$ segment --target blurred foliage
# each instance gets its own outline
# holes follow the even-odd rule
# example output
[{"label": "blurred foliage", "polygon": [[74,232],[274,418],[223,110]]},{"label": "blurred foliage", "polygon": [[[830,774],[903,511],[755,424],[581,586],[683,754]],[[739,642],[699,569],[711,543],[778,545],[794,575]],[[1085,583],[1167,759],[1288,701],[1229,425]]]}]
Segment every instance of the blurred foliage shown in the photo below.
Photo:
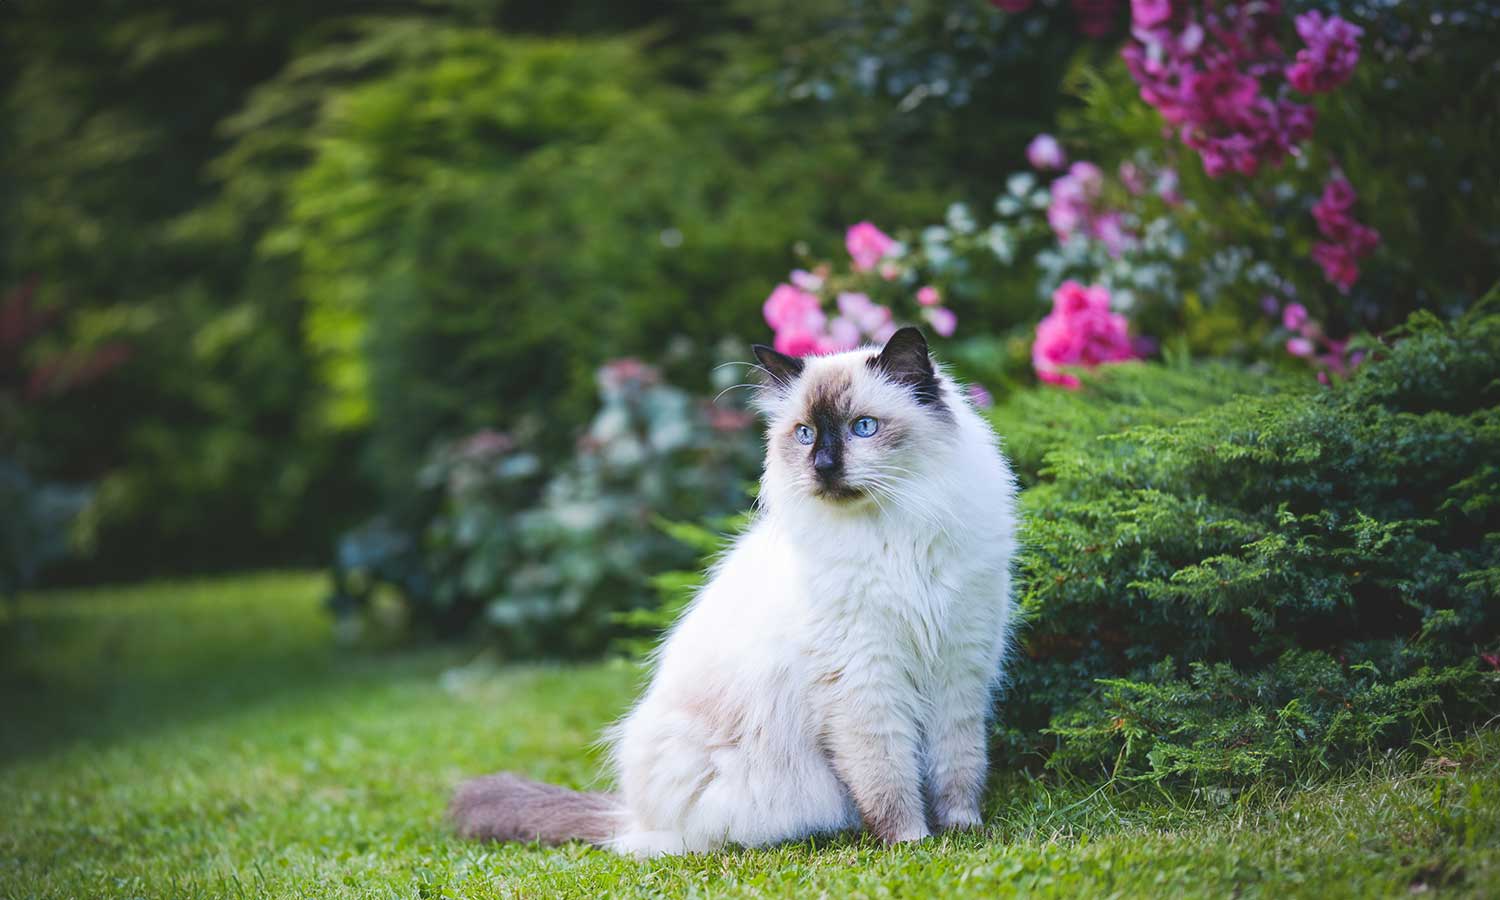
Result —
[{"label": "blurred foliage", "polygon": [[91,394],[28,411],[23,429],[46,478],[97,484],[98,556],[59,573],[76,579],[322,558],[337,531],[383,503],[400,506],[418,463],[439,442],[492,422],[536,432],[537,447],[553,465],[591,413],[591,371],[624,352],[671,359],[670,378],[700,388],[711,341],[753,324],[761,275],[783,264],[797,235],[830,229],[871,211],[903,219],[937,203],[924,175],[886,184],[887,159],[838,118],[795,111],[777,92],[770,12],[671,1],[637,4],[421,0],[164,8],[129,0],[88,0],[65,7],[25,0],[6,5],[0,126],[1,282],[40,275],[40,305],[70,311],[57,350],[129,343],[134,363]]},{"label": "blurred foliage", "polygon": [[264,252],[295,257],[308,303],[307,334],[328,386],[323,418],[334,428],[371,427],[375,471],[403,480],[437,437],[496,421],[508,428],[531,418],[547,448],[562,449],[592,404],[592,371],[622,352],[662,357],[671,338],[701,350],[681,360],[678,372],[701,374],[713,339],[753,327],[764,272],[785,257],[792,234],[822,228],[878,201],[878,165],[861,164],[859,149],[833,126],[789,133],[767,115],[763,89],[699,95],[659,83],[632,41],[539,42],[406,20],[363,23],[354,38],[307,58],[261,90],[235,126],[246,149],[233,163],[253,168],[266,122],[312,81],[393,55],[387,73],[342,90],[319,89],[319,117],[305,133],[313,158],[289,185],[286,219],[266,234]]},{"label": "blurred foliage", "polygon": [[77,483],[99,481],[95,505],[99,554],[90,567],[72,566],[73,577],[318,558],[351,504],[351,481],[333,464],[340,448],[301,413],[315,382],[299,339],[300,299],[249,271],[250,228],[210,234],[191,226],[192,214],[216,195],[204,167],[223,147],[215,128],[255,83],[278,70],[327,14],[301,3],[275,2],[246,6],[201,5],[171,9],[119,0],[86,0],[65,6],[33,2],[6,4],[3,29],[5,78],[0,154],[6,212],[0,266],[8,282],[36,274],[41,308],[68,311],[46,352],[82,352],[112,343],[129,344],[132,363],[86,393],[71,394],[27,413],[23,431],[39,477]]},{"label": "blurred foliage", "polygon": [[331,606],[346,617],[368,615],[382,586],[395,588],[411,619],[425,629],[453,633],[477,621],[494,642],[511,656],[584,655],[601,651],[621,630],[621,621],[636,631],[653,624],[620,615],[651,606],[653,573],[691,563],[696,558],[664,516],[688,520],[722,516],[745,506],[745,487],[759,468],[759,444],[749,412],[732,404],[712,405],[663,382],[658,371],[628,357],[606,365],[597,373],[601,405],[570,461],[550,471],[526,442],[500,432],[484,430],[436,450],[417,476],[428,512],[403,522],[379,521],[349,535],[341,543]]},{"label": "blurred foliage", "polygon": [[29,430],[37,411],[70,398],[111,374],[130,358],[131,347],[115,341],[92,347],[60,347],[48,339],[66,322],[61,310],[41,308],[35,302],[39,281],[34,278],[0,297],[0,512],[0,597],[18,601],[20,590],[33,586],[46,566],[64,558],[91,539],[85,515],[93,498],[92,485],[43,480],[32,471],[45,463]]}]

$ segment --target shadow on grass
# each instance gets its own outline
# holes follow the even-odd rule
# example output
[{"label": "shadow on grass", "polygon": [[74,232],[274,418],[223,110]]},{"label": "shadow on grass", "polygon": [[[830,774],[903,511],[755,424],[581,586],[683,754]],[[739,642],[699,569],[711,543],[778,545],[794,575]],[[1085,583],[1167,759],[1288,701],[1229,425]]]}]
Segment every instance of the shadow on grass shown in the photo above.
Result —
[{"label": "shadow on grass", "polygon": [[341,689],[356,683],[378,684],[419,675],[433,675],[458,658],[458,650],[390,653],[336,648],[330,622],[320,604],[325,584],[320,577],[304,574],[269,574],[238,578],[155,583],[124,588],[40,593],[22,599],[20,617],[0,624],[0,708],[5,710],[5,726],[0,731],[0,766],[81,744],[104,744],[294,695]]}]

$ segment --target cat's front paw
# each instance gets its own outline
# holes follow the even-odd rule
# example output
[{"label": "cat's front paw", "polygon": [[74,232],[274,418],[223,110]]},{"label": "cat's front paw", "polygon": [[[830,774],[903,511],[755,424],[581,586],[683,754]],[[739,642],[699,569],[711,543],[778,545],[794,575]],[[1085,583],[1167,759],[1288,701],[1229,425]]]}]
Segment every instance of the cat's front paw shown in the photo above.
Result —
[{"label": "cat's front paw", "polygon": [[936,818],[939,831],[960,830],[979,830],[983,824],[982,816],[978,804],[958,806],[938,810]]},{"label": "cat's front paw", "polygon": [[925,826],[913,826],[908,828],[887,832],[879,832],[878,836],[885,845],[891,846],[922,841],[932,836]]}]

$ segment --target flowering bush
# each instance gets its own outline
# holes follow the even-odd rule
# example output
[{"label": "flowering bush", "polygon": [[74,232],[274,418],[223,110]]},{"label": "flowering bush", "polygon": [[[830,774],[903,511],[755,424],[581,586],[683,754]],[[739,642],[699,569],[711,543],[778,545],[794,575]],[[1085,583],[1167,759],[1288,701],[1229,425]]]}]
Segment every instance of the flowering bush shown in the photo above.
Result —
[{"label": "flowering bush", "polygon": [[[1281,2],[1188,2],[1184,0],[1140,0],[1131,5],[1132,28],[1114,68],[1081,67],[1074,83],[1085,104],[1080,112],[1064,115],[1058,135],[1040,132],[1026,146],[1025,158],[1035,171],[1061,173],[1039,189],[1008,190],[995,202],[1000,221],[965,232],[931,225],[908,251],[951,297],[994,303],[1004,283],[1048,299],[1068,280],[1100,286],[1139,333],[1157,335],[1181,351],[1252,359],[1272,355],[1291,368],[1310,361],[1324,380],[1344,373],[1361,359],[1350,338],[1364,330],[1380,333],[1417,306],[1432,304],[1442,282],[1447,309],[1460,309],[1498,274],[1498,233],[1462,227],[1473,213],[1436,214],[1436,196],[1420,188],[1430,178],[1445,178],[1448,196],[1471,189],[1471,178],[1447,170],[1396,172],[1378,134],[1391,134],[1390,96],[1399,96],[1417,116],[1419,91],[1436,88],[1412,62],[1436,52],[1439,25],[1446,39],[1479,41],[1500,19],[1492,4],[1471,15],[1428,0],[1411,9],[1346,3],[1337,12],[1286,8]],[[1309,334],[1287,330],[1257,313],[1267,302],[1278,311],[1290,303],[1309,311]],[[1456,146],[1464,134],[1457,122],[1425,141],[1424,147]],[[1500,187],[1500,176],[1479,151],[1467,171]],[[1012,271],[975,286],[982,256]],[[1371,265],[1384,276],[1371,283],[1360,280]],[[1482,54],[1457,57],[1473,72]],[[1445,267],[1414,262],[1434,256],[1449,260]],[[1403,203],[1379,202],[1396,186]],[[1054,240],[1038,243],[1039,223]],[[1488,123],[1493,113],[1468,113]],[[1389,246],[1399,228],[1401,248]]]},{"label": "flowering bush", "polygon": [[[906,307],[941,337],[952,337],[957,325],[957,314],[943,305],[940,293],[932,285],[922,285],[912,292],[907,286],[916,273],[904,246],[868,221],[848,227],[844,243],[850,260],[848,273],[836,273],[832,264],[822,263],[810,270],[793,270],[787,283],[777,285],[763,305],[763,318],[775,333],[774,346],[780,352],[796,356],[831,353],[853,349],[865,341],[882,344],[898,327],[895,308]],[[890,301],[889,305],[872,298],[871,294]]]},{"label": "flowering bush", "polygon": [[349,616],[367,610],[378,584],[394,586],[419,625],[441,631],[457,631],[480,619],[500,646],[518,655],[591,653],[601,651],[620,631],[617,615],[651,601],[650,574],[688,562],[693,557],[659,527],[661,520],[723,515],[740,509],[746,501],[744,488],[758,467],[759,450],[750,413],[727,398],[711,404],[663,382],[659,370],[631,357],[609,361],[595,373],[601,405],[570,460],[549,470],[541,456],[514,435],[485,428],[437,448],[417,476],[430,513],[399,525],[388,520],[373,522],[341,541],[331,607]]}]

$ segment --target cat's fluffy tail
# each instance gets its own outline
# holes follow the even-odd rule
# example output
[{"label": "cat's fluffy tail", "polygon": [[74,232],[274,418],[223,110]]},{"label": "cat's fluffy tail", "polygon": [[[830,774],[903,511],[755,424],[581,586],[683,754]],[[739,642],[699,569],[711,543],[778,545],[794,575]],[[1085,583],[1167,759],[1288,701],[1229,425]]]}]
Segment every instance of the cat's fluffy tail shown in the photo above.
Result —
[{"label": "cat's fluffy tail", "polygon": [[462,836],[474,839],[529,842],[534,841],[551,845],[579,839],[602,847],[616,834],[623,809],[619,799],[613,794],[581,792],[529,780],[511,773],[501,773],[468,780],[458,785],[449,808],[449,815]]}]

